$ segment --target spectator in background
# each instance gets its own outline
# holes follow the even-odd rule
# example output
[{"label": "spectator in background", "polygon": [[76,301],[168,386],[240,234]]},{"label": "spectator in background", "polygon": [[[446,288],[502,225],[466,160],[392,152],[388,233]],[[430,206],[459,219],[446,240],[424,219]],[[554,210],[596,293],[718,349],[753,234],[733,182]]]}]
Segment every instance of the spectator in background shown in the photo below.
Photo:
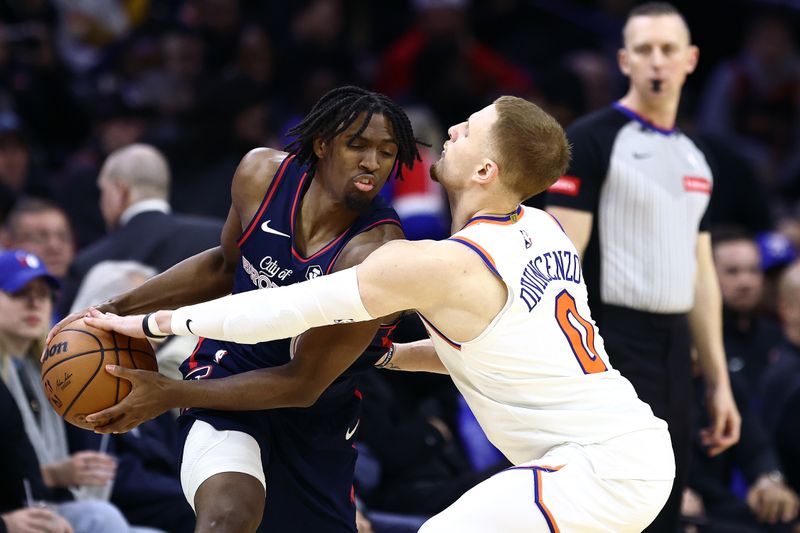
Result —
[{"label": "spectator in background", "polygon": [[781,339],[780,326],[762,315],[762,303],[764,280],[759,249],[754,239],[744,230],[733,227],[719,227],[712,231],[714,261],[721,291],[723,306],[723,336],[729,371],[740,376],[750,393],[756,392],[763,373],[768,365],[770,351]]},{"label": "spectator in background", "polygon": [[490,98],[503,93],[526,95],[534,90],[532,79],[525,71],[512,64],[494,51],[476,40],[467,23],[468,0],[414,0],[413,4],[417,16],[415,24],[392,45],[382,58],[376,82],[378,90],[392,97],[425,102],[435,112],[440,123],[447,124],[457,123]]},{"label": "spectator in background", "polygon": [[[172,413],[164,413],[129,432],[112,435],[106,451],[117,459],[118,466],[111,494],[111,502],[119,508],[129,522],[174,533],[191,533],[195,526],[195,516],[182,491],[178,472],[177,425]],[[91,268],[84,279],[71,310],[78,311],[135,288],[157,273],[157,269],[132,261],[102,261]],[[179,365],[197,342],[197,337],[171,337],[156,347],[159,372],[175,379],[180,379]],[[72,449],[99,449],[101,436],[68,426],[68,438]]]},{"label": "spectator in background", "polygon": [[783,463],[788,482],[795,490],[800,491],[800,410],[798,406],[800,402],[800,262],[795,262],[784,272],[779,285],[779,302],[778,309],[783,328],[784,340],[777,346],[773,356],[773,363],[765,373],[761,386],[761,394],[763,398],[763,414],[766,425],[773,437]]},{"label": "spectator in background", "polygon": [[30,531],[49,531],[53,533],[73,533],[74,529],[66,519],[59,513],[59,509],[34,505],[30,498],[34,498],[36,502],[42,502],[53,497],[43,482],[34,450],[27,436],[23,422],[13,397],[4,382],[0,379],[0,427],[3,437],[0,447],[0,470],[3,474],[0,478],[0,533],[26,533]]},{"label": "spectator in background", "polygon": [[769,193],[764,183],[758,179],[752,163],[723,140],[705,133],[701,133],[692,137],[703,152],[715,177],[714,188],[708,208],[709,223],[712,227],[720,225],[735,225],[744,227],[753,234],[773,229],[773,207],[770,203]]},{"label": "spectator in background", "polygon": [[92,104],[92,134],[88,141],[67,160],[61,173],[53,182],[54,196],[68,215],[75,232],[77,244],[80,249],[94,242],[104,234],[104,221],[97,207],[99,196],[97,185],[97,177],[104,160],[111,152],[139,141],[143,138],[148,128],[150,118],[142,110],[134,108],[121,97],[117,95],[110,96],[98,96]]},{"label": "spectator in background", "polygon": [[22,249],[30,252],[41,258],[49,272],[58,279],[64,278],[75,255],[74,239],[70,223],[65,212],[57,205],[48,200],[30,197],[19,200],[9,214],[2,233],[2,244],[5,249]]},{"label": "spectator in background", "polygon": [[26,194],[48,195],[48,189],[40,175],[33,170],[30,147],[19,118],[16,114],[7,111],[0,113],[0,224],[4,221],[17,199]]},{"label": "spectator in background", "polygon": [[97,180],[101,192],[100,207],[109,232],[107,236],[80,252],[75,259],[64,284],[63,295],[59,305],[61,312],[67,312],[83,279],[91,267],[103,260],[132,259],[154,267],[160,272],[195,254],[213,247],[219,242],[222,221],[172,214],[168,200],[169,195],[170,173],[167,161],[155,147],[142,144],[133,144],[112,153],[105,162]]},{"label": "spectator in background", "polygon": [[740,56],[720,65],[707,83],[700,107],[700,129],[724,141],[734,150],[748,159],[755,167],[762,181],[774,190],[776,182],[786,180],[791,169],[787,164],[798,152],[800,135],[800,67],[790,19],[784,14],[770,14],[754,18],[748,30]]},{"label": "spectator in background", "polygon": [[696,69],[699,54],[682,14],[668,2],[647,2],[630,10],[623,32],[623,45],[618,54],[620,70],[630,79],[628,93],[616,103],[573,123],[566,132],[573,146],[572,160],[566,175],[548,190],[546,201],[549,211],[558,219],[581,255],[592,309],[613,366],[631,381],[639,396],[650,405],[656,415],[668,422],[676,464],[676,479],[668,502],[646,531],[672,533],[678,525],[681,498],[688,471],[691,446],[690,409],[691,377],[690,344],[694,341],[710,396],[707,405],[712,426],[703,432],[709,453],[718,454],[738,440],[739,417],[731,392],[722,337],[721,296],[714,266],[706,212],[712,187],[712,173],[700,149],[675,124],[682,89],[688,75]]},{"label": "spectator in background", "polygon": [[[762,423],[759,415],[751,406],[752,400],[747,391],[748,386],[741,375],[731,375],[731,384],[742,416],[741,437],[739,442],[719,455],[711,457],[707,454],[699,431],[709,422],[702,415],[706,393],[702,379],[694,378],[694,443],[688,487],[702,502],[700,517],[708,523],[700,530],[706,533],[791,533],[796,522],[799,502],[797,493],[786,485],[777,453]],[[736,472],[743,474],[746,490],[744,501],[734,493]]]},{"label": "spectator in background", "polygon": [[761,267],[764,272],[764,293],[762,301],[762,308],[765,314],[771,317],[778,318],[778,285],[783,272],[798,256],[797,249],[792,242],[784,233],[775,231],[760,232],[756,237],[761,257]]},{"label": "spectator in background", "polygon": [[[60,490],[48,496],[69,500],[72,496],[64,489],[83,485],[102,486],[114,479],[117,463],[109,455],[91,451],[69,454],[64,422],[52,408],[41,387],[39,358],[44,346],[44,337],[49,327],[52,310],[53,288],[59,283],[46,269],[37,257],[24,251],[6,251],[0,253],[0,374],[15,402],[29,440],[33,447],[44,484],[50,489]],[[92,532],[128,531],[128,525],[117,509],[106,502],[78,502],[69,508],[75,512],[65,516],[76,530],[85,531],[80,524],[89,525]]]}]

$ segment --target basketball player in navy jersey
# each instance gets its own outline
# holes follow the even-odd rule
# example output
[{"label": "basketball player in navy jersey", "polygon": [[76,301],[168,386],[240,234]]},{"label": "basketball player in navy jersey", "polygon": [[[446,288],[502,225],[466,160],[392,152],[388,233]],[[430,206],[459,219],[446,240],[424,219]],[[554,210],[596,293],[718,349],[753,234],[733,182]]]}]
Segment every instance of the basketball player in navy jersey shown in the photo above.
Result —
[{"label": "basketball player in navy jersey", "polygon": [[[355,369],[372,365],[384,352],[390,327],[379,320],[316,329],[294,339],[249,345],[202,339],[181,368],[185,379],[216,383],[213,409],[185,409],[179,421],[184,439],[181,474],[184,492],[197,513],[197,531],[254,531],[261,522],[265,531],[355,532],[355,509],[352,485],[356,453],[353,443],[361,397],[350,376]],[[357,265],[382,243],[403,237],[396,213],[376,195],[387,179],[420,158],[411,127],[405,113],[387,97],[355,87],[343,87],[325,94],[300,124],[288,133],[297,138],[285,152],[264,148],[246,154],[232,180],[232,204],[219,247],[194,256],[135,289],[104,304],[101,309],[122,315],[180,306],[227,294],[289,285]],[[128,429],[153,416],[152,403],[162,402],[157,411],[169,409],[169,400],[134,387],[124,422]],[[54,327],[53,334],[74,315]],[[256,411],[267,406],[277,409]]]}]

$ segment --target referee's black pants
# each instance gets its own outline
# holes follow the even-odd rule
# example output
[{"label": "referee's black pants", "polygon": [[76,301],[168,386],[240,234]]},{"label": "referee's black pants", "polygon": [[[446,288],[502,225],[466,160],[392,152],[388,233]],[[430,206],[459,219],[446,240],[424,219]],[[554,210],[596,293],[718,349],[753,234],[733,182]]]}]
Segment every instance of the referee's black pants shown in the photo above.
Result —
[{"label": "referee's black pants", "polygon": [[690,349],[691,343],[687,316],[683,314],[655,314],[617,306],[603,305],[598,318],[598,326],[612,365],[632,383],[639,397],[650,405],[655,415],[668,423],[676,462],[676,476],[672,491],[662,511],[645,531],[663,533],[674,533],[678,530],[682,492],[687,481],[691,444],[690,413],[692,398]]}]

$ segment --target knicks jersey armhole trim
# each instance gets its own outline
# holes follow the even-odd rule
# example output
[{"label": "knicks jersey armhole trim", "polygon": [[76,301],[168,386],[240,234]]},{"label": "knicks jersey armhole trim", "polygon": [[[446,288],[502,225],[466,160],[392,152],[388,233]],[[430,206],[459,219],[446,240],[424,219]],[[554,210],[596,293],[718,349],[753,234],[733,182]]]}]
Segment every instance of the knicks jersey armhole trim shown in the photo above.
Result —
[{"label": "knicks jersey armhole trim", "polygon": [[502,277],[497,269],[495,261],[485,249],[475,242],[467,238],[459,236],[454,236],[447,239],[452,241],[457,242],[473,250],[483,261],[486,265],[496,276],[502,280]]},{"label": "knicks jersey armhole trim", "polygon": [[280,166],[278,171],[266,191],[263,200],[259,209],[248,225],[246,230],[242,234],[237,242],[237,247],[241,248],[256,226],[258,221],[266,210],[274,194],[277,189],[290,162],[295,156],[295,154],[291,154],[284,159]]},{"label": "knicks jersey armhole trim", "polygon": [[550,213],[546,211],[545,211],[555,222],[564,234],[567,234],[559,220],[553,215]]},{"label": "knicks jersey armhole trim", "polygon": [[505,282],[497,269],[494,261],[490,254],[474,241],[460,236],[455,236],[448,239],[466,246],[477,254],[483,261],[486,266],[503,284],[506,288],[507,295],[507,299],[504,305],[492,319],[488,325],[473,339],[459,343],[451,340],[420,314],[418,313],[422,320],[427,324],[441,337],[452,346],[460,350],[467,345],[478,342],[491,332],[497,322],[503,317],[513,304],[514,296],[509,287]]},{"label": "knicks jersey armhole trim", "polygon": [[441,338],[452,347],[457,350],[461,351],[461,344],[455,342],[450,339],[437,328],[419,312],[417,314],[424,323]]},{"label": "knicks jersey armhole trim", "polygon": [[[374,222],[355,232],[347,239],[348,242],[358,235],[366,232],[378,226],[385,224],[392,224],[402,228],[401,224],[398,220],[390,218],[386,218]],[[325,273],[328,274],[332,272],[337,260],[346,247],[346,243],[335,255],[331,261]]]}]

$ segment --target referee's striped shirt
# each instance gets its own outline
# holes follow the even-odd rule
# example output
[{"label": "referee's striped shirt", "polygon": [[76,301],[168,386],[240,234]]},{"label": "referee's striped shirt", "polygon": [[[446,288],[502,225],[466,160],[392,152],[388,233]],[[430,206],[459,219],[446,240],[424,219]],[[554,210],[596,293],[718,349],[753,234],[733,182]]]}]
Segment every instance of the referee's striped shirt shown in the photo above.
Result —
[{"label": "referee's striped shirt", "polygon": [[621,105],[615,104],[575,122],[566,132],[573,147],[573,157],[568,171],[547,193],[546,204],[593,212],[594,218],[591,238],[584,255],[584,272],[593,300],[654,313],[684,313],[693,308],[697,233],[706,230],[706,213],[713,182],[711,171],[703,154],[688,137],[677,129],[665,130],[656,127]]}]

